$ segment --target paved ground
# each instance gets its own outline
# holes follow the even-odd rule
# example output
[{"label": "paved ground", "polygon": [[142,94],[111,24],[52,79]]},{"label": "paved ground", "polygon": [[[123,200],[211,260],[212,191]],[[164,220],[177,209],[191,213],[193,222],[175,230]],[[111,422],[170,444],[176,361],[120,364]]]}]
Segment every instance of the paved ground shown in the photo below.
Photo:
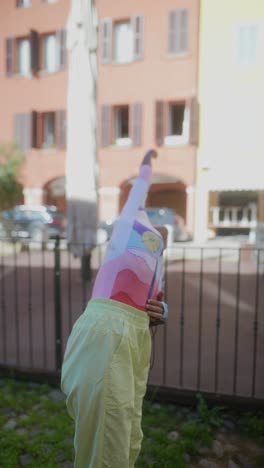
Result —
[{"label": "paved ground", "polygon": [[[172,387],[194,389],[231,394],[235,392],[241,395],[249,396],[253,393],[258,397],[264,398],[264,296],[263,273],[256,275],[256,264],[255,257],[247,251],[243,252],[239,272],[237,252],[223,249],[221,261],[216,250],[204,251],[202,265],[200,250],[188,248],[185,252],[179,248],[168,251],[167,270],[167,299],[169,304],[170,316],[166,328],[160,327],[155,338],[155,363],[150,376],[150,382],[159,385],[168,385]],[[54,253],[50,251],[15,252],[6,250],[1,258],[0,271],[0,363],[50,369],[55,369],[55,336]],[[79,262],[67,253],[61,251],[61,329],[64,348],[72,324],[84,308],[90,295],[91,285],[82,283],[80,279]],[[92,262],[95,269],[100,261],[100,252],[96,252]]]}]

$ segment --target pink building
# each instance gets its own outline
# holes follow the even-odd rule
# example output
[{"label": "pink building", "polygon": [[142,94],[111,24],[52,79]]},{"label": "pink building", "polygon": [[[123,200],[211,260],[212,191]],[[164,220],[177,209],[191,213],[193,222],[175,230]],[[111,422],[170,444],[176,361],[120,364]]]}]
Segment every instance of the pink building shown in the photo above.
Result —
[{"label": "pink building", "polygon": [[[0,79],[0,141],[8,142],[16,140],[27,156],[23,171],[24,200],[27,204],[47,202],[53,201],[49,187],[50,182],[64,178],[65,152],[65,126],[67,86],[67,64],[65,34],[65,26],[69,10],[70,0],[63,0],[55,2],[51,0],[2,0],[0,8],[0,28],[1,32],[0,55],[1,70]],[[60,187],[57,187],[57,194]]]},{"label": "pink building", "polygon": [[[99,20],[98,41],[98,82],[97,86],[99,183],[100,217],[106,219],[115,216],[123,203],[144,151],[151,147],[157,148],[160,156],[155,164],[153,183],[148,201],[151,206],[170,206],[184,218],[189,229],[193,231],[194,192],[196,176],[196,158],[198,127],[197,84],[199,16],[199,2],[195,0],[166,0],[154,2],[147,0],[116,0],[112,2],[96,1]],[[67,80],[67,56],[65,46],[65,28],[70,4],[70,0],[17,0],[1,0],[0,28],[2,35],[0,50],[0,60],[2,71],[0,77],[0,141],[11,141],[16,139],[27,154],[27,159],[23,171],[25,203],[56,202],[62,206],[64,181]]]}]

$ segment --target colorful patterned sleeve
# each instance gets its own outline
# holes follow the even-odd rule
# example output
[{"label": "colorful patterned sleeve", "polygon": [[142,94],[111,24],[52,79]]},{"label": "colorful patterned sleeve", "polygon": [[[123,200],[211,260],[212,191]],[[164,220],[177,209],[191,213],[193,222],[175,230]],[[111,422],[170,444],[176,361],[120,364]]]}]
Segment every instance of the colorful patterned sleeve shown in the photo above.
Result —
[{"label": "colorful patterned sleeve", "polygon": [[145,155],[139,171],[139,173],[131,189],[127,200],[115,225],[112,235],[111,242],[112,248],[116,248],[121,253],[125,250],[135,218],[137,212],[140,206],[144,205],[150,184],[151,178],[151,159],[153,151],[149,150]]}]

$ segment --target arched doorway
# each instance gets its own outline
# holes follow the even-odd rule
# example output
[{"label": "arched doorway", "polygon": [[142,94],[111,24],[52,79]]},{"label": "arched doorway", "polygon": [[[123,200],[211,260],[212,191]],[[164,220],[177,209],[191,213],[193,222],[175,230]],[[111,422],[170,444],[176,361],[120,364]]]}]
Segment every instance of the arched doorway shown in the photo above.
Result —
[{"label": "arched doorway", "polygon": [[[186,185],[180,180],[175,177],[166,175],[154,174],[152,177],[152,181],[145,206],[160,207],[167,207],[173,209],[186,223],[187,212],[186,205],[187,201],[186,194]],[[126,200],[132,185],[134,183],[135,177],[123,182],[120,187],[119,209],[121,210]]]},{"label": "arched doorway", "polygon": [[65,212],[66,208],[65,187],[65,177],[60,177],[48,182],[44,187],[44,203],[49,205],[53,205],[57,206],[58,209]]}]

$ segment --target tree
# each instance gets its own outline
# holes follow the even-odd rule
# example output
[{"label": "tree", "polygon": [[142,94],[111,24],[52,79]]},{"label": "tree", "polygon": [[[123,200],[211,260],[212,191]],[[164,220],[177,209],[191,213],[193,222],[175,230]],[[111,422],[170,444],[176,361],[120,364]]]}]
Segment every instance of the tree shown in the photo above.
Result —
[{"label": "tree", "polygon": [[23,195],[22,191],[22,187],[17,179],[19,174],[19,170],[24,159],[24,155],[15,144],[4,144],[0,146],[0,209],[6,209],[13,206],[20,201]]}]

